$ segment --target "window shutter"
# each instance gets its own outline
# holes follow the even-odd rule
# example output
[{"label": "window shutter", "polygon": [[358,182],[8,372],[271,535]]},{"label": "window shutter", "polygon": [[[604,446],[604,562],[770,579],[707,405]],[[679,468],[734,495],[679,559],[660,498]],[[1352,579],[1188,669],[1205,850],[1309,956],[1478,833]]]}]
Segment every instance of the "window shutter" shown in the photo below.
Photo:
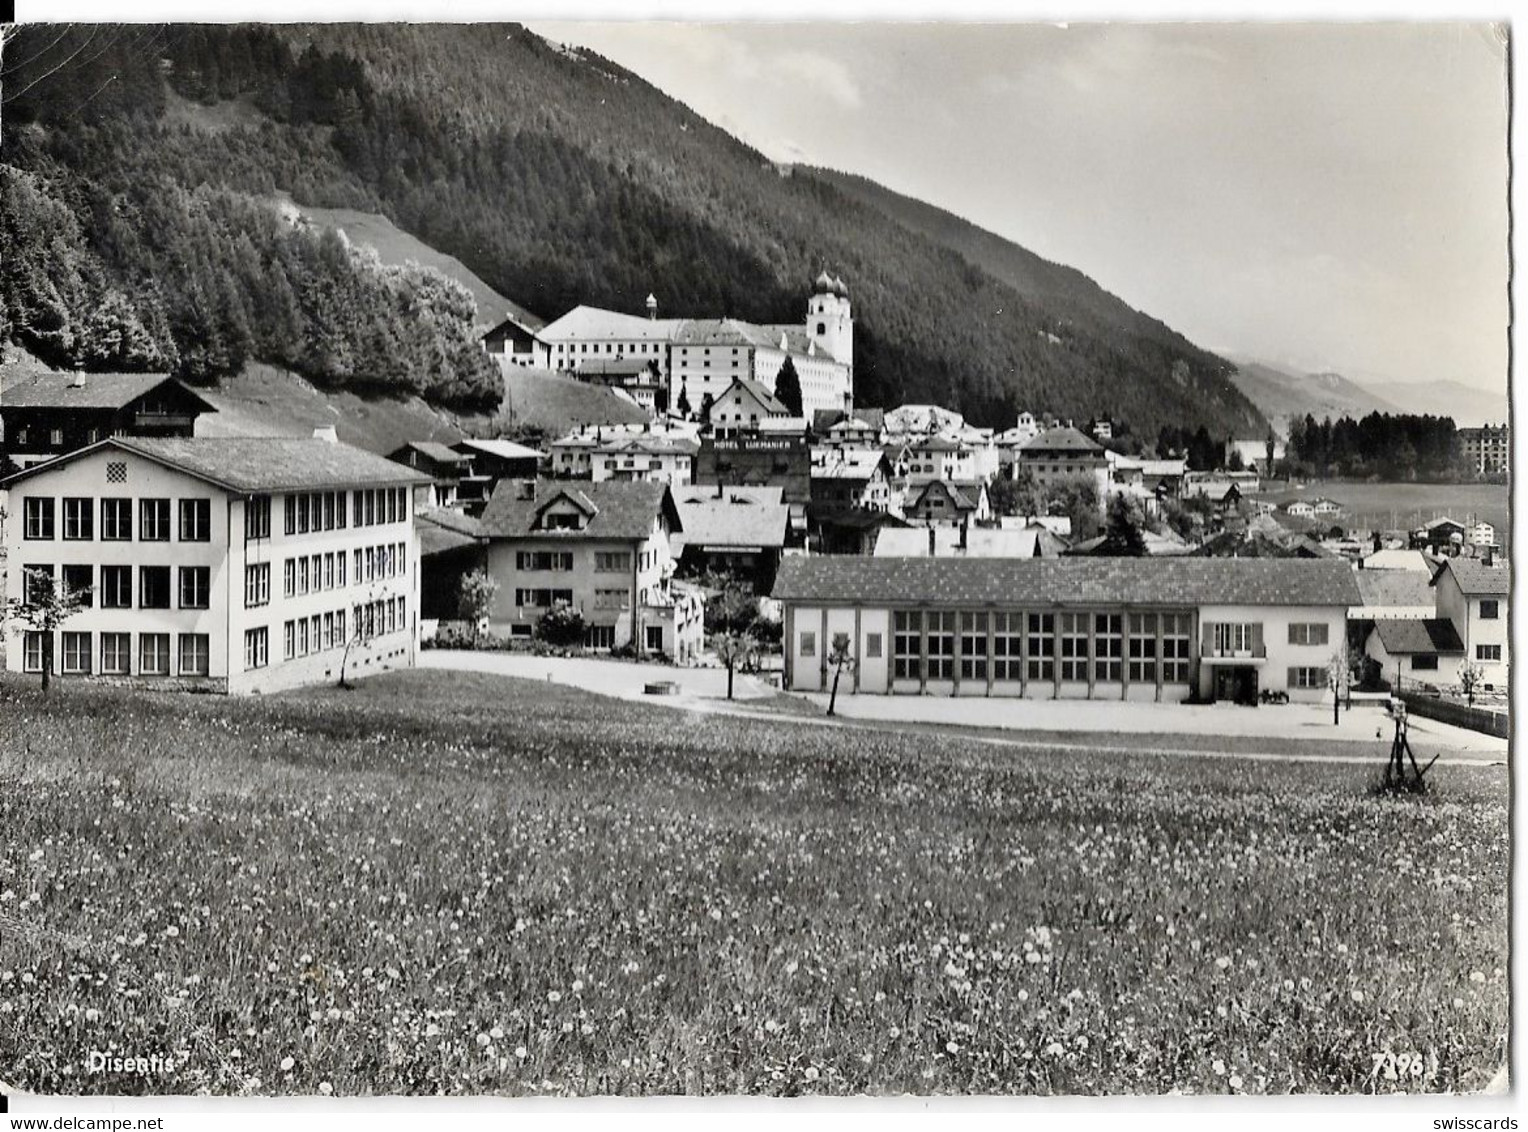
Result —
[{"label": "window shutter", "polygon": [[1261,654],[1263,650],[1264,643],[1263,624],[1259,622],[1252,623],[1251,630],[1251,648],[1254,656]]},{"label": "window shutter", "polygon": [[1329,644],[1329,626],[1325,623],[1318,623],[1317,628],[1316,639],[1313,643],[1324,645]]},{"label": "window shutter", "polygon": [[1289,688],[1297,688],[1301,686],[1300,681],[1300,669],[1296,667],[1290,667],[1287,671],[1287,681],[1286,686]]},{"label": "window shutter", "polygon": [[1296,645],[1304,643],[1300,640],[1302,628],[1301,624],[1292,622],[1288,627],[1288,643],[1291,645]]},{"label": "window shutter", "polygon": [[1202,626],[1201,655],[1208,655],[1213,651],[1214,641],[1215,623],[1205,622]]}]

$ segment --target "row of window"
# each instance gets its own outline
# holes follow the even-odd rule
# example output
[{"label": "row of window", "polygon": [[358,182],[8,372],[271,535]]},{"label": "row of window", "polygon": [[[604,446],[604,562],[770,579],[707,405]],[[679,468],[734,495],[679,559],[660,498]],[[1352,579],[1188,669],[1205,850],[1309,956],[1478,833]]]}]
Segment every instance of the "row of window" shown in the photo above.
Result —
[{"label": "row of window", "polygon": [[[346,491],[321,491],[290,494],[284,498],[284,531],[289,536],[347,528]],[[350,492],[349,526],[356,528],[408,521],[408,489],[401,487],[387,488],[356,489]]]},{"label": "row of window", "polygon": [[[139,566],[137,609],[172,609],[172,578],[178,578],[176,609],[206,610],[210,603],[210,566],[181,566],[174,577],[170,566]],[[95,567],[90,564],[65,564],[62,568],[62,582],[65,592],[75,595],[81,605],[94,608],[98,594],[101,608],[120,609],[133,607],[134,567],[127,565],[104,565],[100,567],[100,585],[95,584]],[[52,564],[27,564],[23,574],[23,599],[28,605],[45,603],[52,595],[57,581]]]},{"label": "row of window", "polygon": [[[166,633],[139,633],[138,638],[138,665],[136,676],[171,676],[171,635]],[[132,675],[132,634],[123,632],[103,632],[99,634],[99,675]],[[95,654],[92,632],[61,632],[61,673],[69,675],[92,675]],[[208,676],[210,668],[210,643],[208,634],[184,633],[177,635],[178,676]],[[36,631],[24,634],[23,667],[27,673],[41,672],[52,648],[52,634]]]},{"label": "row of window", "polygon": [[[617,345],[621,346],[619,353],[623,357],[629,354],[649,354],[649,343],[633,343],[623,344],[606,342],[604,354],[617,354]],[[596,354],[600,353],[600,343],[567,343],[566,353],[571,354],[575,353],[584,354],[592,352]],[[661,353],[661,343],[651,343],[651,353],[655,355]],[[555,349],[557,354],[564,354],[564,343],[557,343]]]},{"label": "row of window", "polygon": [[346,609],[339,610],[286,621],[283,628],[284,638],[284,659],[290,660],[345,646],[348,639],[346,634],[347,622]]},{"label": "row of window", "polygon": [[[131,541],[134,536],[134,499],[127,498],[63,497],[60,501],[50,497],[26,497],[23,504],[23,535],[26,540],[44,541],[56,538],[59,502],[62,510],[62,538],[67,541],[90,541],[96,538],[96,511],[99,502],[99,528],[101,541]],[[171,541],[172,534],[172,498],[139,498],[138,503],[138,540],[143,541]],[[184,542],[209,542],[211,535],[211,500],[207,498],[183,498],[178,501],[178,540]]]},{"label": "row of window", "polygon": [[[953,680],[957,670],[962,680],[1021,681],[1120,682],[1123,677],[1133,683],[1186,683],[1189,677],[1192,616],[1186,613],[1076,611],[1050,612],[897,611],[893,623],[893,676],[897,679]],[[802,655],[815,655],[815,634],[802,633]]]},{"label": "row of window", "polygon": [[[570,551],[517,551],[516,556],[516,570],[524,571],[571,572],[574,568],[574,554]],[[625,573],[631,570],[631,551],[597,551],[594,556],[596,573]],[[646,568],[646,557],[642,562]]]}]

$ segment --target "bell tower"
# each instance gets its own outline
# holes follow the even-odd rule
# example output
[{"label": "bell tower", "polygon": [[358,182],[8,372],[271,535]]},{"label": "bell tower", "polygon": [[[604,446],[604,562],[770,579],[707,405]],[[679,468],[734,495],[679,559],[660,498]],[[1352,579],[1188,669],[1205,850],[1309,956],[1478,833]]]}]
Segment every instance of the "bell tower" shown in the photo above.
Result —
[{"label": "bell tower", "polygon": [[809,339],[840,363],[848,366],[852,376],[853,356],[853,326],[850,302],[846,287],[842,280],[831,276],[824,270],[814,282],[812,295],[809,300],[805,328]]}]

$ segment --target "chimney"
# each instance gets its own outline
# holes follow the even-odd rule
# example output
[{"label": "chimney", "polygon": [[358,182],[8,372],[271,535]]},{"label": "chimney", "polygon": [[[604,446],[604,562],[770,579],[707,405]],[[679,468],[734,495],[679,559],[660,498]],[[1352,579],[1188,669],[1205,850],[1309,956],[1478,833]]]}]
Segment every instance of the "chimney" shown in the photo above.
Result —
[{"label": "chimney", "polygon": [[968,538],[969,516],[962,518],[960,527],[958,547],[963,552],[967,550],[968,546]]},{"label": "chimney", "polygon": [[645,304],[648,314],[649,320],[656,320],[657,315],[658,303],[654,294],[650,293],[645,300]]},{"label": "chimney", "polygon": [[928,529],[928,553],[930,557],[935,557],[937,553],[936,545],[937,547],[936,531],[935,527],[931,525]]},{"label": "chimney", "polygon": [[83,388],[85,384],[84,375],[81,367],[81,363],[76,362],[69,383],[70,388]]},{"label": "chimney", "polygon": [[534,481],[524,480],[520,480],[515,483],[516,494],[516,498],[523,501],[533,500],[535,496],[535,485]]},{"label": "chimney", "polygon": [[1494,547],[1488,544],[1484,549],[1484,565],[1490,567],[1494,565]]},{"label": "chimney", "polygon": [[314,439],[337,444],[338,440],[336,428],[332,425],[315,427],[312,432],[312,438]]}]

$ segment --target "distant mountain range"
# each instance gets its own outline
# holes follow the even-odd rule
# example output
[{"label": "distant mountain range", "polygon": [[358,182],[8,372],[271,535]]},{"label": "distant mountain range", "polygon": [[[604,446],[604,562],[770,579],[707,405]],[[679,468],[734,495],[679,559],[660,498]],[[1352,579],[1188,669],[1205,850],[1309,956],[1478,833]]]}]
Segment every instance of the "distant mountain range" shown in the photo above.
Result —
[{"label": "distant mountain range", "polygon": [[1355,380],[1334,372],[1307,373],[1285,363],[1275,364],[1233,352],[1221,351],[1237,367],[1230,380],[1283,433],[1290,416],[1339,417],[1346,415],[1359,418],[1371,412],[1421,414],[1452,417],[1460,428],[1507,419],[1507,401],[1478,388],[1447,380],[1425,384]]}]

